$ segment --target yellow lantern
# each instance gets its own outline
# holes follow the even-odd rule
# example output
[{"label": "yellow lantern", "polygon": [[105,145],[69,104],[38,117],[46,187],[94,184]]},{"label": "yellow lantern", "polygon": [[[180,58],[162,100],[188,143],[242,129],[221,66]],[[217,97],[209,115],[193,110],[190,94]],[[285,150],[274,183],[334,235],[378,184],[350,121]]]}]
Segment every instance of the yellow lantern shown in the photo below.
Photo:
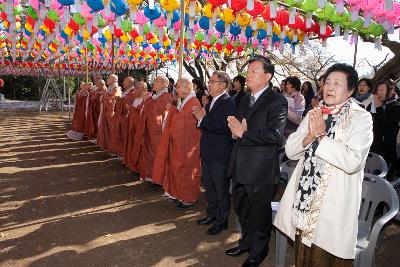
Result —
[{"label": "yellow lantern", "polygon": [[16,23],[16,29],[19,30],[21,28],[21,24],[18,20]]},{"label": "yellow lantern", "polygon": [[140,35],[135,38],[135,42],[140,43],[144,41],[144,40],[143,36]]},{"label": "yellow lantern", "polygon": [[31,25],[27,22],[25,25],[25,29],[29,32],[33,32],[33,26]]},{"label": "yellow lantern", "polygon": [[39,28],[42,30],[47,34],[51,33],[50,32],[50,29],[49,29],[44,25],[43,25]]},{"label": "yellow lantern", "polygon": [[167,11],[167,12],[171,12],[178,9],[180,5],[180,3],[176,0],[161,0],[160,3],[161,7]]},{"label": "yellow lantern", "polygon": [[83,38],[84,40],[88,40],[90,37],[90,33],[85,29],[84,28]]},{"label": "yellow lantern", "polygon": [[189,14],[190,6],[193,5],[194,5],[195,11],[194,9],[195,13],[195,14],[199,14],[200,10],[201,12],[202,7],[199,1],[195,0],[186,0],[185,3],[185,13],[188,14]]},{"label": "yellow lantern", "polygon": [[233,10],[230,8],[225,8],[222,13],[222,20],[226,23],[230,24],[235,21],[235,17],[233,13]]},{"label": "yellow lantern", "polygon": [[250,24],[251,20],[251,17],[247,12],[243,11],[242,11],[237,14],[237,22],[239,26],[244,27]]},{"label": "yellow lantern", "polygon": [[71,36],[73,32],[73,30],[67,25],[64,30],[65,33],[69,36]]},{"label": "yellow lantern", "polygon": [[257,29],[262,29],[266,28],[266,25],[264,21],[261,17],[257,17],[256,20]]},{"label": "yellow lantern", "polygon": [[279,25],[274,21],[273,22],[272,29],[275,34],[279,36],[281,34],[281,30]]},{"label": "yellow lantern", "polygon": [[[136,6],[139,5],[144,1],[142,0],[127,0],[128,4],[132,6]],[[106,1],[108,2],[109,1],[107,0],[103,2],[107,2]]]},{"label": "yellow lantern", "polygon": [[104,33],[104,37],[108,40],[106,41],[110,41],[112,39],[112,35],[111,34],[110,29],[106,29]]},{"label": "yellow lantern", "polygon": [[124,42],[128,42],[132,39],[129,33],[125,33],[119,38]]}]

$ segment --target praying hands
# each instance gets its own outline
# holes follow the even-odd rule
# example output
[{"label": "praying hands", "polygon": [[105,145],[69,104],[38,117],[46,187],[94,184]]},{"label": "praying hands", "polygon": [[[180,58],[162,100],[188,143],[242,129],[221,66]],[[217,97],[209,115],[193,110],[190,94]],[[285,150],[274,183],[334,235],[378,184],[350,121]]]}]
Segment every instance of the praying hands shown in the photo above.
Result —
[{"label": "praying hands", "polygon": [[238,120],[233,116],[228,116],[227,120],[228,122],[228,127],[229,127],[231,131],[233,136],[236,138],[242,138],[244,132],[247,131],[247,123],[246,119],[243,119],[241,123],[239,120]]}]

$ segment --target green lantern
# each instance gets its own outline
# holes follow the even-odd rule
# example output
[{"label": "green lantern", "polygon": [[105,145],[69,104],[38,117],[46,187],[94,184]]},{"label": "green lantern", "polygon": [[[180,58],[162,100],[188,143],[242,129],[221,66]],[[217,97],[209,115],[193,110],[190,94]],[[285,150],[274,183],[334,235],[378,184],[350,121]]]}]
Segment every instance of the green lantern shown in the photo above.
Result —
[{"label": "green lantern", "polygon": [[386,31],[382,25],[378,23],[372,23],[371,21],[371,24],[369,28],[369,31],[370,35],[374,36],[375,37],[382,36]]},{"label": "green lantern", "polygon": [[200,42],[202,42],[205,38],[204,32],[200,31],[198,31],[195,35],[195,39]]},{"label": "green lantern", "polygon": [[318,9],[316,12],[317,16],[322,20],[328,20],[335,16],[336,12],[336,8],[335,7],[332,3],[328,2],[323,9]]},{"label": "green lantern", "polygon": [[364,21],[365,21],[363,17],[359,17],[357,20],[351,23],[351,27],[357,30],[360,30],[364,28]]},{"label": "green lantern", "polygon": [[146,34],[150,32],[150,27],[149,23],[145,23],[143,26],[143,33]]},{"label": "green lantern", "polygon": [[21,5],[20,4],[14,7],[14,15],[21,15],[23,11],[23,9]]},{"label": "green lantern", "polygon": [[133,23],[129,20],[123,20],[121,24],[121,27],[124,32],[128,32],[132,31],[133,27]]},{"label": "green lantern", "polygon": [[99,12],[98,17],[98,27],[101,28],[105,27],[106,23],[106,22],[103,18],[101,14]]},{"label": "green lantern", "polygon": [[317,10],[318,8],[318,0],[306,0],[302,3],[301,8],[301,9],[308,13],[311,13]]},{"label": "green lantern", "polygon": [[211,34],[210,37],[210,44],[214,45],[217,41],[219,39],[213,34]]},{"label": "green lantern", "polygon": [[27,10],[27,14],[35,20],[38,20],[38,18],[36,10],[30,6],[28,6],[26,10]]},{"label": "green lantern", "polygon": [[85,25],[86,23],[86,19],[79,13],[75,13],[72,18],[73,18],[74,21],[81,26]]},{"label": "green lantern", "polygon": [[49,9],[48,14],[47,12],[47,16],[50,17],[48,18],[55,22],[59,22],[59,14],[53,9]]}]

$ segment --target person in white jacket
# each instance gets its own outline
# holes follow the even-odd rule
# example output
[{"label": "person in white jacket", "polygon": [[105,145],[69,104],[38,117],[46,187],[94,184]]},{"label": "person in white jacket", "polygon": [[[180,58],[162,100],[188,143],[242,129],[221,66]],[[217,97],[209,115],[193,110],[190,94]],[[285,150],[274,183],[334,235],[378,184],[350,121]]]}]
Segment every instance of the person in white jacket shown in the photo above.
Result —
[{"label": "person in white jacket", "polygon": [[357,87],[358,75],[354,68],[346,64],[336,63],[327,70],[325,83],[323,89],[323,106],[313,108],[301,123],[296,132],[289,136],[285,148],[288,159],[299,160],[282,198],[274,223],[277,228],[295,241],[295,256],[296,266],[351,266],[355,257],[358,220],[358,214],[361,198],[363,171],[368,153],[373,140],[371,115],[357,104],[351,96],[353,92]]}]

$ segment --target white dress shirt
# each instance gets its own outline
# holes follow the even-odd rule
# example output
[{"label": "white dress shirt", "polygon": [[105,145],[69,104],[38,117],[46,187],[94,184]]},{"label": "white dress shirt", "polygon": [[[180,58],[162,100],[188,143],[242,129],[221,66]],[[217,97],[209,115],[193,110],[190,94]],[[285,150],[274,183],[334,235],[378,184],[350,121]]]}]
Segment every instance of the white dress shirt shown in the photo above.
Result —
[{"label": "white dress shirt", "polygon": [[152,99],[154,100],[161,96],[162,94],[167,93],[168,93],[168,88],[166,88],[164,89],[153,95],[152,94]]}]

